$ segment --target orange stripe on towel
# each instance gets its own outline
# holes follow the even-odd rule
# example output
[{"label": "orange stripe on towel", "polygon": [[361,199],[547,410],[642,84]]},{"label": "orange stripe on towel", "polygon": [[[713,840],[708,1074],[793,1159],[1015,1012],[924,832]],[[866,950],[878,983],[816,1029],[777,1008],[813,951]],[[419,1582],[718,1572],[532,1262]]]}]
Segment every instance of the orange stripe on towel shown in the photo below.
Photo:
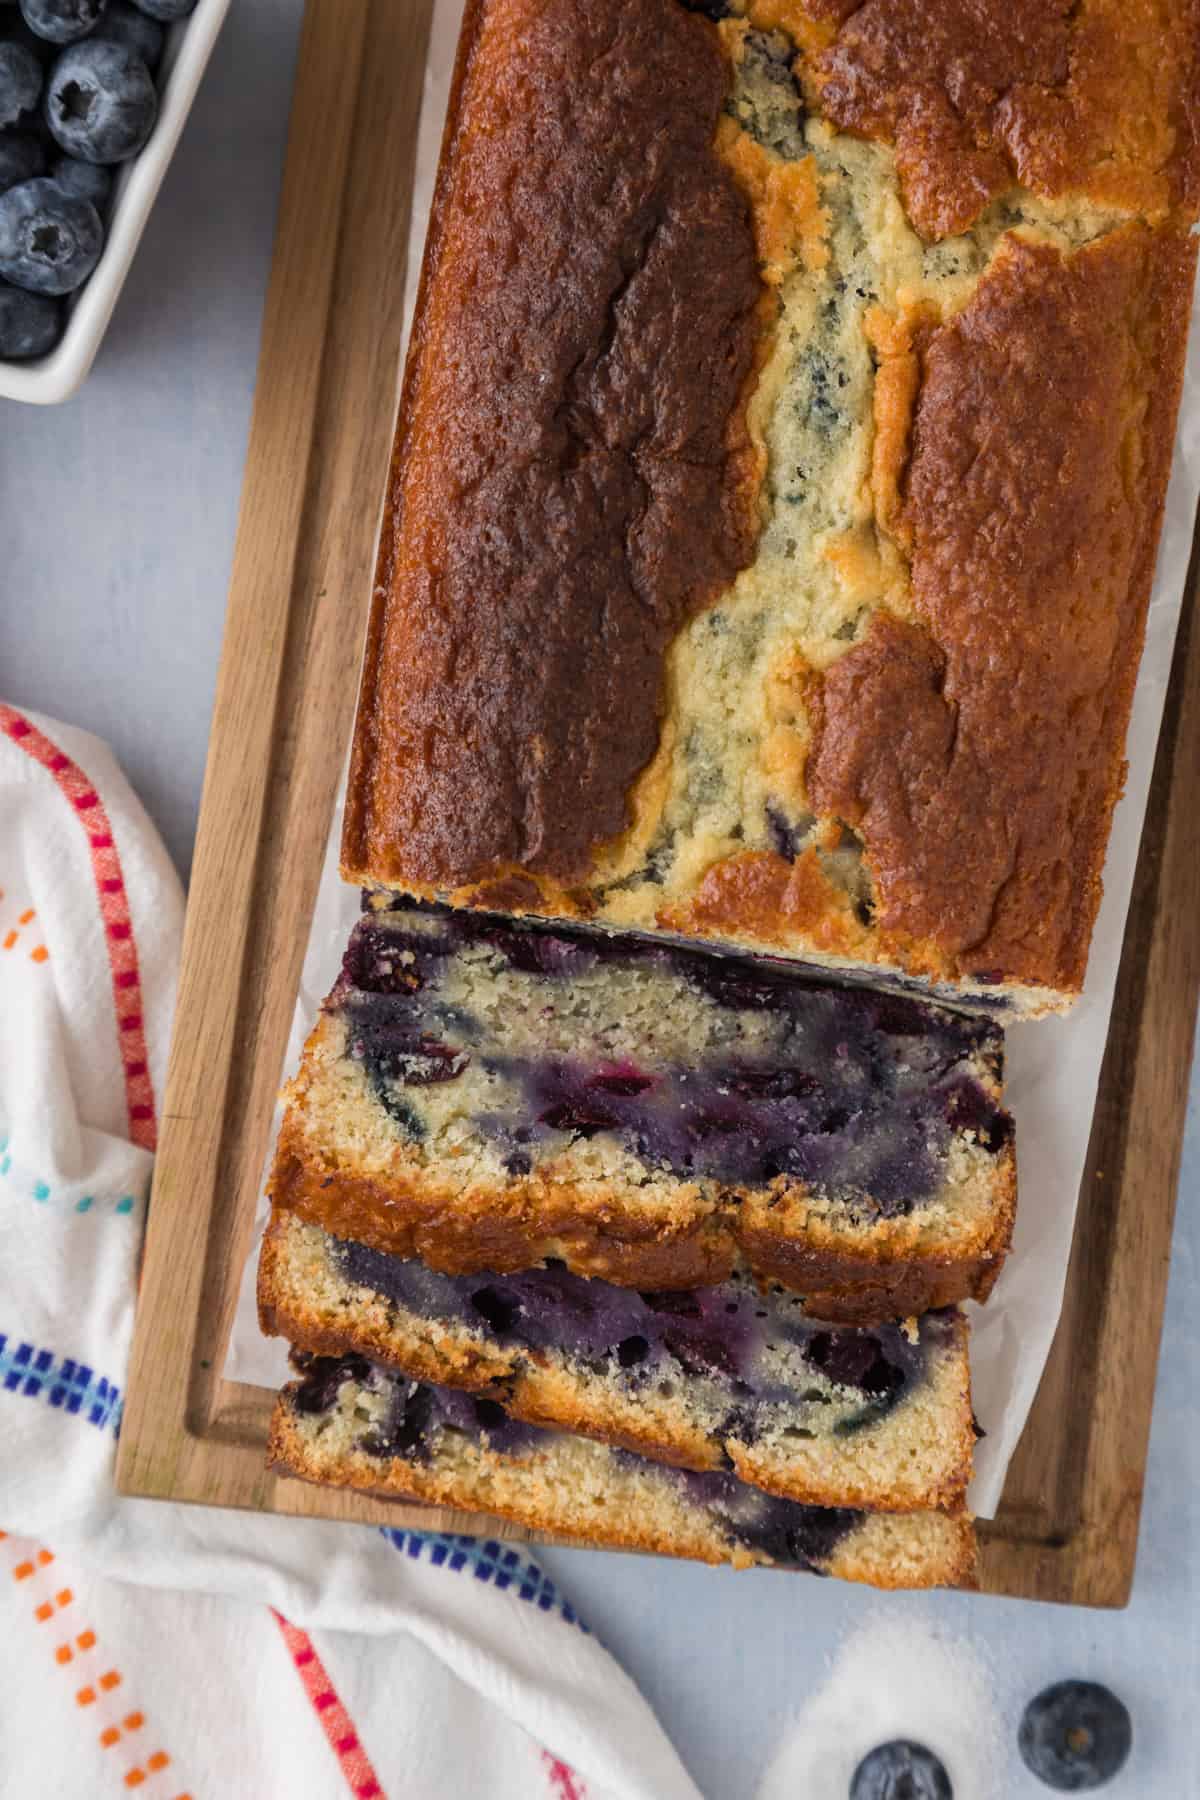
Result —
[{"label": "orange stripe on towel", "polygon": [[[122,1671],[112,1665],[72,1689],[76,1709],[86,1712],[102,1749],[135,1748],[130,1740],[145,1729],[146,1721],[144,1711],[130,1706]],[[13,1540],[9,1555],[16,1559],[9,1570],[14,1582],[33,1582],[32,1594],[42,1593],[32,1611],[35,1622],[44,1623],[75,1602],[72,1588],[63,1586],[50,1594],[50,1566],[55,1560],[53,1552],[41,1546],[32,1553],[18,1540]],[[82,1671],[76,1666],[78,1658],[89,1658],[97,1649],[97,1636],[93,1628],[74,1629],[74,1642],[62,1640],[52,1646],[55,1666],[70,1669],[77,1682]],[[143,1761],[132,1761],[120,1776],[123,1786],[137,1790],[172,1765],[167,1751],[156,1747]],[[191,1800],[189,1795],[176,1793],[170,1800]],[[163,1795],[161,1782],[152,1792]],[[8,1536],[0,1532],[0,1543]]]}]

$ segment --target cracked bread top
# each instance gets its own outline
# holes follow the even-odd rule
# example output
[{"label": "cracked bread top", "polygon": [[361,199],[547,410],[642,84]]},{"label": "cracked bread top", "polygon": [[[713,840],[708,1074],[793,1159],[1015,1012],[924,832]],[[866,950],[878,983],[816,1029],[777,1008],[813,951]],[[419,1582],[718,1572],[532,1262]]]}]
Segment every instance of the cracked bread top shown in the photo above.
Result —
[{"label": "cracked bread top", "polygon": [[689,8],[677,0],[478,0],[468,10],[395,449],[342,842],[347,878],[465,904],[706,938],[934,984],[940,991],[1035,1011],[1068,1003],[1082,983],[1140,648],[1169,463],[1195,257],[1197,4],[985,5],[923,0],[861,5],[764,0]]},{"label": "cracked bread top", "polygon": [[746,11],[762,25],[789,28],[810,50],[806,83],[828,118],[838,127],[892,144],[906,208],[922,236],[938,238],[968,229],[991,202],[1018,184],[1045,198],[1073,195],[1156,218],[1197,199],[1200,174],[1195,66],[1200,9],[1189,0],[984,0],[751,0]]}]

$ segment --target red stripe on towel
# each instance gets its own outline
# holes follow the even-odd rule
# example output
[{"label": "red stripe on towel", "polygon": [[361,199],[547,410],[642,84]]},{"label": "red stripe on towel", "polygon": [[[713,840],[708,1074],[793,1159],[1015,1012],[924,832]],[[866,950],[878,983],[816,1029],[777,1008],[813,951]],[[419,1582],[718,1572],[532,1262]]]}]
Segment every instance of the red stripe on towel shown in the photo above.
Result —
[{"label": "red stripe on towel", "polygon": [[154,1096],[148,1071],[138,959],[120,861],[104,805],[85,773],[29,720],[6,704],[0,703],[0,731],[51,775],[69,803],[86,837],[100,910],[104,922],[126,1095],[130,1141],[152,1151],[157,1146]]},{"label": "red stripe on towel", "polygon": [[565,1763],[552,1755],[549,1751],[543,1750],[542,1755],[553,1794],[557,1800],[587,1800],[587,1790],[579,1775]]},{"label": "red stripe on towel", "polygon": [[366,1752],[348,1715],[308,1634],[271,1609],[306,1692],[355,1800],[386,1800]]}]

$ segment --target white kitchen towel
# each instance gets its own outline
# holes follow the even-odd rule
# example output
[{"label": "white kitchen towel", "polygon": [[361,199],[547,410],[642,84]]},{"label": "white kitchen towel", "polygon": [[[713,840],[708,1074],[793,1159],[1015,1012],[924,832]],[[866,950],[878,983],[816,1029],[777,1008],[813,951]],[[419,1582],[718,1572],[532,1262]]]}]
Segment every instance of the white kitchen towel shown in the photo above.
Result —
[{"label": "white kitchen towel", "polygon": [[496,1542],[118,1500],[111,1476],[182,930],[183,894],[156,834],[106,748],[88,735],[0,704],[0,1430],[0,1616],[6,1653],[0,1691],[0,1797],[72,1800],[144,1788],[149,1800],[484,1796],[492,1800],[696,1800],[696,1791],[640,1695],[522,1548]]}]

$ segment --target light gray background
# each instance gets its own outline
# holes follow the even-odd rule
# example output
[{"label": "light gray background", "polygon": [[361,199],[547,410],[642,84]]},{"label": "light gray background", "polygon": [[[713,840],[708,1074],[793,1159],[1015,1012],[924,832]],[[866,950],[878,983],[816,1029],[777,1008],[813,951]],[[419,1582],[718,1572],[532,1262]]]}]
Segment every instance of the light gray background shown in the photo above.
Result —
[{"label": "light gray background", "polygon": [[[284,144],[301,0],[256,0],[234,8],[92,377],[79,398],[46,412],[0,401],[0,695],[91,729],[112,744],[187,876],[201,787]],[[636,1558],[549,1551],[544,1560],[584,1616],[646,1691],[708,1800],[746,1800],[793,1712],[814,1687],[842,1633],[884,1605],[892,1615],[916,1614],[982,1649],[993,1670],[997,1701],[1013,1727],[1024,1700],[1046,1681],[1077,1673],[1104,1678],[1124,1695],[1135,1717],[1136,1756],[1110,1791],[1116,1800],[1189,1800],[1200,1794],[1200,1626],[1197,1609],[1200,1458],[1196,1385],[1200,1290],[1200,1102],[1194,1082],[1134,1600],[1125,1614],[1111,1615],[955,1596],[891,1598],[766,1572],[732,1575]],[[1001,1780],[1015,1800],[1046,1794],[1013,1761]]]}]

